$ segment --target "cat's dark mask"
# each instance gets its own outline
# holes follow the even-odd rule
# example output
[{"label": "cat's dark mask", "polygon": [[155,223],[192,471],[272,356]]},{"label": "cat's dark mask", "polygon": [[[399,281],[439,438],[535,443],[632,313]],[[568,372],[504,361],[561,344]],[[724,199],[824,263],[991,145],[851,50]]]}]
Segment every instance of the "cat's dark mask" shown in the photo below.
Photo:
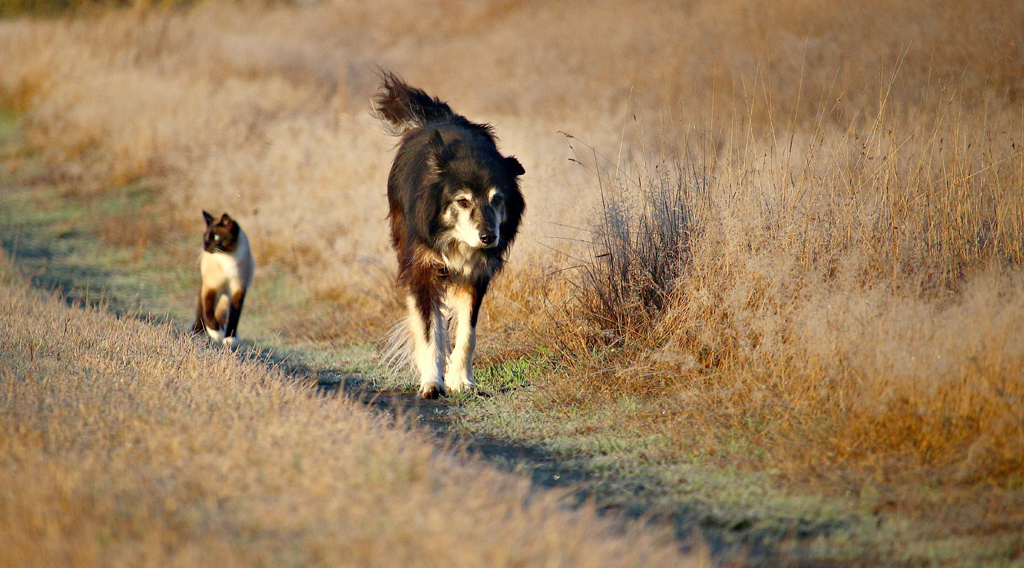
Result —
[{"label": "cat's dark mask", "polygon": [[226,212],[218,219],[208,213],[204,209],[203,216],[207,225],[204,237],[204,250],[211,253],[220,252],[230,253],[234,251],[237,245],[239,232],[239,226]]}]

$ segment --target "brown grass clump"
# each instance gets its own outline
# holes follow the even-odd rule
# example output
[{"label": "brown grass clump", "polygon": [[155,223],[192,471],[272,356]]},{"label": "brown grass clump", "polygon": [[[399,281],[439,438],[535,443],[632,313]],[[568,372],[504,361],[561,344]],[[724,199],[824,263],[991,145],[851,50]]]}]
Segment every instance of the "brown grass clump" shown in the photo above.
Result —
[{"label": "brown grass clump", "polygon": [[591,511],[566,512],[552,496],[530,494],[526,483],[473,463],[459,464],[419,433],[375,417],[344,397],[319,398],[312,387],[259,364],[172,333],[169,328],[87,309],[74,309],[31,292],[12,276],[6,257],[0,256],[0,484],[0,531],[4,536],[0,566],[250,566],[254,565],[297,566],[525,566],[678,566],[687,562],[673,549],[632,531],[617,535]]}]

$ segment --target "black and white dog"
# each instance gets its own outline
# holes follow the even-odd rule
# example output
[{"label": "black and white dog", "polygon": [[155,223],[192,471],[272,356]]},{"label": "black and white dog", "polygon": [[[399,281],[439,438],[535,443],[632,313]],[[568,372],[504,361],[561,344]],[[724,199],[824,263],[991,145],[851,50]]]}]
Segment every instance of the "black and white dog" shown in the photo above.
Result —
[{"label": "black and white dog", "polygon": [[[476,387],[471,366],[480,306],[491,279],[501,271],[526,206],[517,179],[525,170],[513,156],[502,156],[497,147],[491,126],[472,122],[452,111],[448,104],[404,83],[399,77],[385,71],[381,88],[374,99],[374,108],[382,120],[401,141],[388,180],[389,215],[392,243],[398,257],[398,284],[406,294],[414,361],[420,376],[420,395],[429,398]],[[449,327],[453,335],[449,353]]]}]

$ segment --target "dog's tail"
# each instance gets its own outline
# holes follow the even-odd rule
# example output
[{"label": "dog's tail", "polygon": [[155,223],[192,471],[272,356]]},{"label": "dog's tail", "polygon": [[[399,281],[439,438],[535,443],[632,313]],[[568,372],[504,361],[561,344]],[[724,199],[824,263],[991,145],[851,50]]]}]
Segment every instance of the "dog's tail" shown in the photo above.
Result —
[{"label": "dog's tail", "polygon": [[376,113],[394,135],[400,135],[431,122],[448,118],[454,114],[449,105],[437,98],[427,95],[423,90],[409,86],[400,78],[391,72],[381,71],[383,82],[373,101]]}]

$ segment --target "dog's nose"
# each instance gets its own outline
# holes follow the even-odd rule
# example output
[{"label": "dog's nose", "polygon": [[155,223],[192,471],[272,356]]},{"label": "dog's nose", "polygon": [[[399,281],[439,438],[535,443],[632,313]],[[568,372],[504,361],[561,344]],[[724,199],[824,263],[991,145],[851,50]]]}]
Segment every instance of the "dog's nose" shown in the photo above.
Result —
[{"label": "dog's nose", "polygon": [[495,233],[489,230],[480,232],[480,239],[483,244],[489,246],[495,243],[497,239],[497,237]]}]

